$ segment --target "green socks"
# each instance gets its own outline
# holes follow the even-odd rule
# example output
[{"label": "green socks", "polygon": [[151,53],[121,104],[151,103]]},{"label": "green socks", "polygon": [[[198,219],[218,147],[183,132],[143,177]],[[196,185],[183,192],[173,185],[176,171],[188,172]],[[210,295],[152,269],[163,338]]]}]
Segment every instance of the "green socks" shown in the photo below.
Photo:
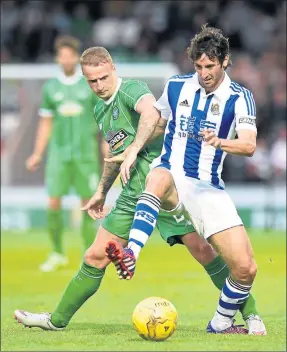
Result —
[{"label": "green socks", "polygon": [[54,326],[59,327],[63,327],[67,326],[70,320],[78,309],[83,305],[83,303],[97,291],[100,285],[106,269],[100,269],[90,266],[83,262],[81,267],[79,271],[73,278],[68,285],[55,311],[51,316],[51,321]]},{"label": "green socks", "polygon": [[[226,278],[229,276],[229,270],[226,264],[223,259],[219,256],[218,256],[208,264],[204,266],[204,268],[210,277],[214,285],[221,291],[225,283]],[[256,308],[256,303],[255,299],[252,295],[251,292],[248,298],[245,303],[241,305],[240,310],[241,313],[244,320],[246,320],[250,314],[258,315],[258,312]]]},{"label": "green socks", "polygon": [[222,258],[218,255],[218,256],[211,261],[211,262],[204,266],[204,268],[207,272],[211,279],[214,285],[220,290],[222,289],[225,283],[226,278],[229,276],[229,270],[226,264]]},{"label": "green socks", "polygon": [[[57,253],[64,254],[63,245],[63,215],[61,209],[56,210],[48,209],[48,230],[52,246],[52,250]],[[89,248],[95,239],[96,231],[96,222],[88,214],[84,213],[82,218],[81,229],[81,233],[83,241],[84,251]]]},{"label": "green socks", "polygon": [[65,253],[63,251],[63,223],[62,210],[60,209],[56,210],[48,209],[48,219],[47,217],[48,225],[48,230],[52,246],[52,250],[57,253],[61,254]]},{"label": "green socks", "polygon": [[96,230],[96,222],[97,221],[93,220],[86,212],[82,214],[82,216],[81,233],[83,241],[84,249],[85,250],[89,248],[94,241],[95,240]]},{"label": "green socks", "polygon": [[250,292],[248,299],[241,305],[240,310],[241,313],[244,320],[246,320],[251,314],[258,315],[260,315],[259,314],[256,307],[256,301],[253,295]]}]

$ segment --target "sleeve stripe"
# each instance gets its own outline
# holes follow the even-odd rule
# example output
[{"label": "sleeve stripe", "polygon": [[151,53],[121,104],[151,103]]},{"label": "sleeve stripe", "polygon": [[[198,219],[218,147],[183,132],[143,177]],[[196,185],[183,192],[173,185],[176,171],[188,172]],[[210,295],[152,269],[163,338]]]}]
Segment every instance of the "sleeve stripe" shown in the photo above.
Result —
[{"label": "sleeve stripe", "polygon": [[249,90],[242,87],[240,85],[233,81],[230,86],[230,87],[233,91],[238,92],[238,93],[243,92],[244,98],[246,103],[248,115],[255,116],[256,116],[256,107],[254,99],[251,92]]},{"label": "sleeve stripe", "polygon": [[243,92],[246,104],[247,104],[248,115],[251,115],[250,102],[247,96],[246,91],[243,90]]},{"label": "sleeve stripe", "polygon": [[252,94],[248,89],[248,95],[249,95],[252,106],[253,116],[256,116],[256,107],[254,99]]}]

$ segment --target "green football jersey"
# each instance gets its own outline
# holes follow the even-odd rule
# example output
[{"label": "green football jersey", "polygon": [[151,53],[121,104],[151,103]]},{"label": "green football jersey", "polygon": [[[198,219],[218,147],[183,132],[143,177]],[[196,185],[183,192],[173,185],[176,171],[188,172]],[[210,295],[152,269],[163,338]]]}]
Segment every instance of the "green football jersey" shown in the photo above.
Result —
[{"label": "green football jersey", "polygon": [[56,78],[50,79],[44,84],[42,102],[39,112],[40,116],[49,118],[53,118],[53,128],[49,146],[49,156],[55,155],[63,161],[79,160],[80,161],[94,161],[99,159],[99,150],[97,134],[98,129],[93,117],[93,109],[98,99],[89,86],[85,78],[78,73],[71,77],[65,77],[63,74]]},{"label": "green football jersey", "polygon": [[[147,84],[141,81],[128,79],[126,80],[119,78],[116,90],[112,97],[106,101],[99,99],[94,108],[94,115],[100,129],[104,138],[109,145],[112,153],[114,155],[121,153],[131,144],[134,139],[136,134],[140,116],[135,110],[137,104],[144,95],[153,95],[147,85]],[[160,154],[162,146],[163,137],[160,137],[148,145],[140,154],[144,158],[151,162],[156,157]]]}]

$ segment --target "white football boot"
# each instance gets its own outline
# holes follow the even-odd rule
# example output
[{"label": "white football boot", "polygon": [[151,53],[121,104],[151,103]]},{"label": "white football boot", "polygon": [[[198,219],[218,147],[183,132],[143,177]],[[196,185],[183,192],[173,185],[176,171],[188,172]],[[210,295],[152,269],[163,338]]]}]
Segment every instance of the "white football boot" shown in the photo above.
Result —
[{"label": "white football boot", "polygon": [[51,313],[31,313],[26,311],[20,310],[15,310],[14,315],[15,320],[19,323],[26,327],[32,328],[33,327],[37,327],[46,330],[59,331],[65,329],[63,328],[58,328],[53,325],[50,320]]},{"label": "white football boot", "polygon": [[251,314],[247,319],[246,321],[245,321],[248,327],[248,334],[253,335],[267,335],[266,327],[265,326],[262,319],[257,315]]},{"label": "white football boot", "polygon": [[68,263],[68,259],[65,255],[54,252],[52,252],[44,263],[40,265],[40,270],[43,272],[51,272],[55,271],[60,268],[65,267]]}]

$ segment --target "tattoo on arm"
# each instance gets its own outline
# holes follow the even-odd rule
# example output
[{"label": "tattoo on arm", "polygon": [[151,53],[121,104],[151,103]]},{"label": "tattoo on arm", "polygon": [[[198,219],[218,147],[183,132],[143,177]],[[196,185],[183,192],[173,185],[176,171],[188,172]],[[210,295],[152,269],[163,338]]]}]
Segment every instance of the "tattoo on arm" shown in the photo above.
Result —
[{"label": "tattoo on arm", "polygon": [[153,111],[150,111],[146,113],[141,115],[140,118],[135,138],[133,142],[133,146],[134,144],[138,150],[141,150],[147,143],[152,136],[154,132],[157,125],[158,119],[157,113],[154,114]]},{"label": "tattoo on arm", "polygon": [[[119,175],[120,165],[116,163],[111,163],[105,162],[104,165],[103,173],[99,183],[98,189],[105,195],[107,194],[117,177]],[[110,150],[109,150],[106,157],[109,158],[113,156]]]},{"label": "tattoo on arm", "polygon": [[157,123],[156,127],[150,137],[148,138],[147,143],[151,143],[152,142],[160,136],[164,134],[165,130],[165,126],[162,126],[158,124]]}]

